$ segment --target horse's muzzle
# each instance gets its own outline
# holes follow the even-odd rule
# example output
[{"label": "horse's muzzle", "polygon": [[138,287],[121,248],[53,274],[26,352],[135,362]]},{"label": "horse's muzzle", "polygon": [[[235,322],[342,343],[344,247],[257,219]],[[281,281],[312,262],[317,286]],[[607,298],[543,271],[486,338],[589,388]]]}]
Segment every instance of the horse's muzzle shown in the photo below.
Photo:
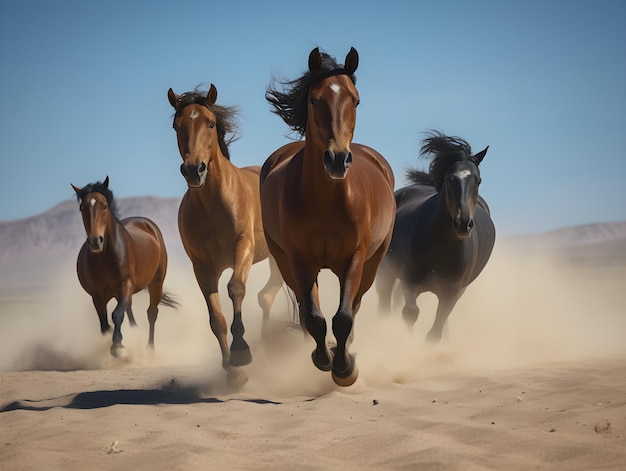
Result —
[{"label": "horse's muzzle", "polygon": [[455,217],[453,221],[453,227],[455,235],[459,239],[466,239],[470,237],[472,233],[474,226],[474,222],[473,217],[465,221],[458,217]]},{"label": "horse's muzzle", "polygon": [[102,252],[103,248],[104,241],[104,237],[102,236],[94,236],[96,237],[92,237],[88,238],[86,242],[89,248],[92,253],[97,253]]},{"label": "horse's muzzle", "polygon": [[195,165],[186,165],[185,163],[181,164],[180,170],[187,183],[189,188],[198,188],[204,185],[207,174],[207,166],[203,161],[199,166]]},{"label": "horse's muzzle", "polygon": [[325,171],[328,178],[332,180],[342,180],[346,177],[348,170],[352,163],[353,157],[351,152],[336,152],[329,150],[325,150],[323,157],[323,162]]}]

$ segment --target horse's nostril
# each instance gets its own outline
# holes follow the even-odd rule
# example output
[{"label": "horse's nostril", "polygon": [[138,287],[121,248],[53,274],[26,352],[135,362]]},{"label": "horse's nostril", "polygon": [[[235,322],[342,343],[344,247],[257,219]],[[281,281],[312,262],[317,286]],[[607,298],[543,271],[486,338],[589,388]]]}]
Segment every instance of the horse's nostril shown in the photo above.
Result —
[{"label": "horse's nostril", "polygon": [[103,244],[104,240],[104,237],[103,236],[99,236],[98,240],[100,244]]},{"label": "horse's nostril", "polygon": [[352,163],[353,157],[351,152],[349,152],[346,157],[345,162],[346,166],[350,166]]},{"label": "horse's nostril", "polygon": [[474,222],[472,218],[468,223],[468,229],[472,229],[474,226]]},{"label": "horse's nostril", "polygon": [[203,162],[202,162],[199,168],[198,173],[201,174],[205,172],[207,167],[205,163]]},{"label": "horse's nostril", "polygon": [[187,177],[188,176],[188,172],[186,167],[185,164],[181,164],[180,169],[181,174],[185,177]]}]

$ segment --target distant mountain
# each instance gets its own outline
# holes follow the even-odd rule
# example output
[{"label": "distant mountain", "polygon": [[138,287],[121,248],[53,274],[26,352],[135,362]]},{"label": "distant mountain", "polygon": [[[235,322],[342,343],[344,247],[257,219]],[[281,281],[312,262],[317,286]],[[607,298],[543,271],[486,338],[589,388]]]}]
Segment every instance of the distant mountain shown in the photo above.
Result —
[{"label": "distant mountain", "polygon": [[[76,200],[68,200],[39,215],[23,219],[0,222],[0,295],[26,286],[44,286],[61,263],[65,269],[70,264],[74,264],[79,250],[86,237]],[[626,221],[617,223],[591,224],[557,229],[543,234],[523,235],[498,239],[496,243],[506,247],[514,247],[517,252],[547,252],[559,254],[573,260],[592,257],[600,263],[626,263]],[[136,197],[117,200],[121,217],[134,216],[144,216],[153,220],[162,230],[171,261],[186,259],[178,231],[177,216],[180,198]]]}]

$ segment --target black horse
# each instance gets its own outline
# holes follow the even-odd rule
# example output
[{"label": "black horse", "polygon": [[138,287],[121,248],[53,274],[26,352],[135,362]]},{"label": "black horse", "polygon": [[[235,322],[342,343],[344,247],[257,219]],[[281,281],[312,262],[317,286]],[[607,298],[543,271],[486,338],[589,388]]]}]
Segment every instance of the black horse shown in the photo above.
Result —
[{"label": "black horse", "polygon": [[483,270],[491,254],[495,240],[495,230],[487,203],[477,192],[481,181],[479,166],[486,154],[488,147],[473,156],[469,144],[461,138],[447,136],[438,132],[432,132],[425,138],[419,156],[433,155],[428,173],[412,169],[407,172],[407,178],[413,183],[396,191],[397,214],[391,244],[378,272],[376,284],[381,312],[389,312],[391,305],[391,296],[396,280],[400,279],[404,297],[403,318],[411,329],[418,317],[419,311],[416,300],[420,293],[430,291],[438,297],[438,305],[435,322],[427,336],[428,340],[434,342],[440,341],[447,318],[467,287]]}]

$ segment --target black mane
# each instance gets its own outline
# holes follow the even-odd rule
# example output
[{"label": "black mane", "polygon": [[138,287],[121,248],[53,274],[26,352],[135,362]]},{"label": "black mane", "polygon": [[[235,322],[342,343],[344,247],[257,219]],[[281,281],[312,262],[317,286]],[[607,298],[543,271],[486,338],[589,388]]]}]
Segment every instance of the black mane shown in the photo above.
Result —
[{"label": "black mane", "polygon": [[237,134],[239,128],[237,119],[238,109],[236,106],[222,106],[214,103],[210,104],[207,98],[207,92],[196,88],[194,91],[186,92],[180,95],[178,99],[174,119],[176,119],[181,111],[187,106],[193,104],[197,104],[207,107],[216,117],[216,124],[219,147],[225,157],[230,160],[229,145],[240,137]]},{"label": "black mane", "polygon": [[108,186],[101,182],[93,182],[95,183],[90,183],[83,187],[78,191],[76,193],[78,202],[82,202],[87,195],[91,193],[100,193],[106,198],[109,209],[115,218],[119,220],[119,213],[116,200],[114,198],[113,193],[108,187]]},{"label": "black mane", "polygon": [[414,168],[408,169],[406,173],[407,179],[413,183],[424,184],[432,186],[439,190],[441,189],[447,170],[453,163],[466,160],[469,160],[475,163],[469,143],[460,137],[447,136],[440,132],[436,131],[431,131],[427,136],[420,150],[420,157],[424,158],[430,155],[432,158],[428,172],[421,171]]},{"label": "black mane", "polygon": [[[348,72],[342,64],[338,64],[335,58],[321,51],[322,62],[321,67],[315,71],[307,71],[299,78],[291,81],[287,80],[279,80],[273,78],[265,93],[266,100],[273,106],[272,112],[280,116],[290,128],[301,136],[304,136],[306,130],[307,114],[308,92],[311,87],[322,80],[335,75],[346,74],[356,85],[356,76]],[[281,86],[282,92],[276,88],[276,82]]]}]

